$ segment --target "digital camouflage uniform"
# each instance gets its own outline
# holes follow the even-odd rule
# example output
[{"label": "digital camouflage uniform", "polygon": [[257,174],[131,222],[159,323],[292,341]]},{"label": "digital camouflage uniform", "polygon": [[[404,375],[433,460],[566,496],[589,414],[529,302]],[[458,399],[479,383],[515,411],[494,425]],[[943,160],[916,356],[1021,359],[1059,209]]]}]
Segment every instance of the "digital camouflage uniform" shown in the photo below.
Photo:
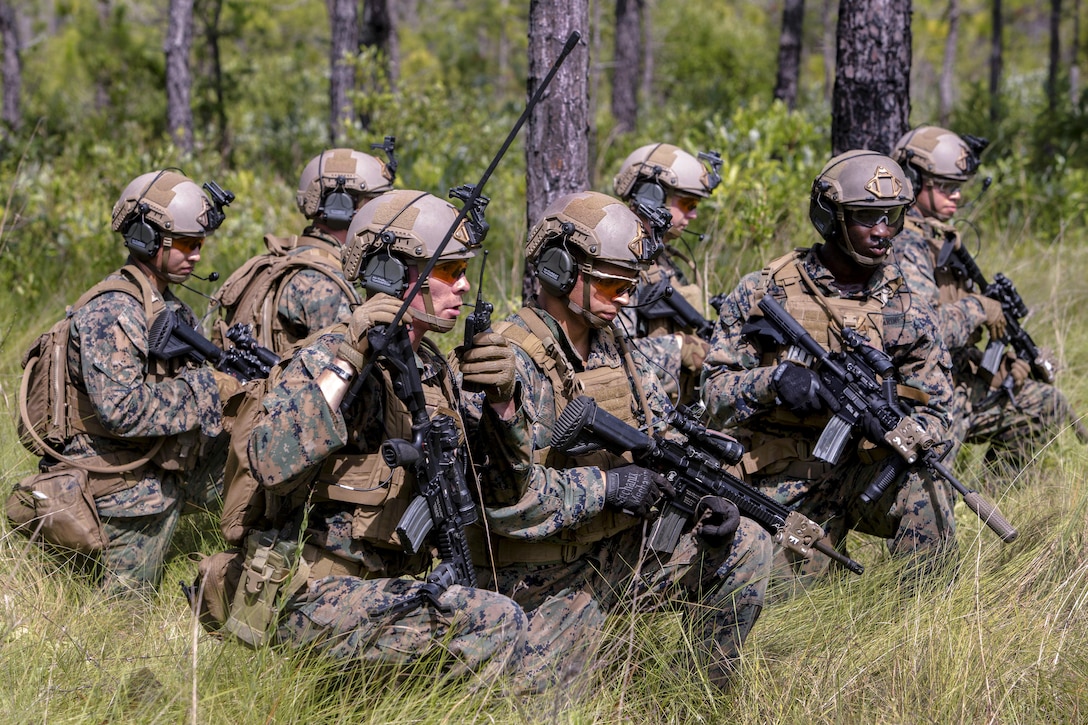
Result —
[{"label": "digital camouflage uniform", "polygon": [[958,278],[948,267],[938,267],[937,260],[947,238],[958,239],[953,226],[923,216],[914,209],[908,215],[904,230],[894,240],[895,254],[912,294],[929,302],[936,309],[941,333],[952,357],[954,390],[950,434],[956,445],[945,461],[952,462],[962,443],[990,444],[985,457],[988,462],[1001,463],[1009,474],[1020,470],[1039,444],[1057,435],[1061,429],[1070,425],[1076,417],[1067,399],[1054,385],[1028,378],[1014,391],[1015,403],[999,389],[1005,375],[999,375],[992,385],[978,373],[983,351],[976,346],[982,337],[986,316],[979,301],[971,295],[980,293],[970,280]]},{"label": "digital camouflage uniform", "polygon": [[691,328],[680,325],[678,321],[672,318],[645,319],[636,308],[638,304],[646,302],[647,287],[663,279],[674,289],[674,293],[683,296],[701,315],[705,309],[705,301],[702,289],[698,284],[689,282],[677,259],[690,263],[687,257],[673,247],[668,245],[647,271],[640,273],[640,284],[637,298],[632,304],[621,309],[620,313],[624,329],[630,334],[634,346],[645,359],[658,378],[665,392],[673,402],[677,402],[680,388],[684,390],[684,398],[681,403],[693,403],[698,397],[696,386],[700,381],[682,366],[682,344],[676,333],[696,334]]},{"label": "digital camouflage uniform", "polygon": [[[884,497],[869,505],[858,498],[884,464],[885,450],[860,445],[834,466],[813,457],[812,450],[827,419],[826,413],[800,419],[778,405],[771,379],[784,351],[743,329],[760,311],[757,306],[766,285],[778,301],[787,299],[784,288],[775,283],[768,285],[769,269],[794,270],[793,255],[786,256],[762,271],[746,275],[723,303],[707,360],[702,394],[712,420],[747,446],[742,464],[749,480],[765,493],[823,526],[833,544],[839,547],[850,529],[891,539],[888,544],[893,555],[931,549],[955,542],[952,491],[944,480],[935,480],[926,472],[911,471],[900,486],[892,486]],[[796,252],[807,275],[830,303],[879,310],[879,319],[858,322],[857,327],[881,327],[884,347],[898,370],[901,384],[927,393],[929,401],[914,408],[912,417],[938,440],[944,439],[951,396],[948,353],[938,337],[934,311],[923,299],[912,297],[901,285],[899,268],[890,262],[876,268],[864,290],[846,295],[833,286],[834,278],[817,256],[817,247]],[[825,571],[831,560],[816,551],[811,559],[803,559],[783,551],[803,582]],[[823,314],[799,321],[819,340],[829,336],[827,317]],[[793,293],[811,298],[804,285],[797,285]],[[781,559],[776,564],[776,574],[788,574]]]},{"label": "digital camouflage uniform", "polygon": [[[360,301],[345,294],[343,286],[336,283],[326,273],[313,269],[303,269],[291,276],[282,287],[277,307],[277,314],[284,327],[297,340],[301,340],[342,320],[350,318],[352,305]],[[339,255],[341,246],[336,239],[309,226],[299,240],[299,247],[328,248],[331,253]],[[336,263],[337,276],[347,285]]]},{"label": "digital camouflage uniform", "polygon": [[[430,555],[406,556],[392,540],[393,528],[415,493],[414,476],[399,469],[392,474],[381,459],[380,444],[389,437],[390,410],[410,427],[411,417],[390,391],[386,372],[370,376],[346,421],[339,409],[332,410],[315,381],[320,372],[332,361],[345,337],[346,325],[336,325],[298,351],[263,401],[265,416],[255,424],[249,439],[250,466],[263,489],[281,502],[277,519],[283,538],[296,539],[304,514],[307,522],[303,558],[311,567],[306,587],[289,600],[275,638],[298,649],[314,647],[338,660],[393,664],[412,663],[427,655],[450,656],[449,671],[456,675],[478,670],[486,678],[518,667],[527,619],[519,606],[495,592],[453,585],[441,595],[442,610],[430,605],[413,606],[404,614],[390,614],[389,608],[418,597],[424,582],[411,578],[427,572]],[[447,399],[448,371],[440,355],[427,351],[425,341],[420,353],[421,375],[430,402]]]},{"label": "digital camouflage uniform", "polygon": [[[156,585],[161,576],[168,548],[180,516],[187,504],[201,508],[215,505],[221,490],[227,438],[222,433],[221,402],[211,368],[165,364],[148,359],[148,321],[142,300],[116,290],[98,296],[74,313],[71,319],[67,361],[71,382],[88,398],[102,430],[75,434],[61,452],[69,458],[93,458],[96,465],[119,465],[144,456],[162,437],[170,437],[152,462],[132,472],[113,474],[89,473],[96,506],[108,539],[107,549],[100,556],[104,590],[112,592]],[[186,324],[195,327],[193,311],[168,291],[162,300]],[[121,279],[119,272],[106,279]]]},{"label": "digital camouflage uniform", "polygon": [[[479,426],[479,434],[472,437],[485,503],[486,522],[492,536],[485,547],[482,533],[473,554],[481,580],[509,595],[530,613],[526,669],[532,686],[539,688],[574,675],[585,664],[608,614],[681,605],[692,617],[699,655],[715,674],[729,673],[739,648],[762,608],[772,545],[765,530],[743,518],[731,549],[712,547],[688,531],[669,558],[661,558],[646,548],[644,521],[605,508],[606,468],[630,462],[609,454],[597,454],[592,466],[549,450],[553,426],[572,390],[558,391],[549,376],[523,347],[527,315],[536,314],[559,345],[549,357],[553,363],[560,354],[584,382],[584,390],[615,415],[639,418],[642,414],[611,328],[591,332],[590,356],[584,363],[574,351],[556,323],[545,311],[533,308],[510,317],[511,327],[495,326],[515,348],[518,407],[513,420],[503,423],[479,397],[467,399],[468,414]],[[654,416],[653,428],[664,427],[660,415],[668,402],[653,373],[636,357],[630,356]]]}]

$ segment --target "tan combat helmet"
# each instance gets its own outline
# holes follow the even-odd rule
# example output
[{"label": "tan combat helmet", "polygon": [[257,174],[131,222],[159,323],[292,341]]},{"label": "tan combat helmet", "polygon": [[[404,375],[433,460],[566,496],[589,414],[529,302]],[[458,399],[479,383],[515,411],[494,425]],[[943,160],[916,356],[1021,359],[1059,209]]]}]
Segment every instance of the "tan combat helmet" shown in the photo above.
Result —
[{"label": "tan combat helmet", "polygon": [[307,219],[318,221],[333,229],[347,229],[357,207],[363,202],[392,189],[396,165],[391,161],[388,165],[371,155],[347,148],[337,148],[323,151],[308,163],[301,174],[296,199],[299,209]]},{"label": "tan combat helmet", "polygon": [[[460,214],[459,210],[447,201],[422,191],[412,190],[393,190],[366,202],[354,216],[348,230],[342,259],[345,277],[351,281],[356,281],[369,292],[383,292],[402,299],[408,288],[408,267],[423,268],[438,249]],[[471,259],[479,247],[463,217],[439,257],[439,261]],[[428,284],[425,280],[420,292],[425,304],[426,313],[413,311],[413,319],[425,321],[435,332],[447,332],[456,321],[436,318]]]},{"label": "tan combat helmet", "polygon": [[[556,297],[567,297],[575,285],[580,273],[593,273],[596,266],[607,263],[629,271],[635,279],[660,252],[661,247],[647,235],[639,218],[620,200],[598,192],[588,191],[563,196],[552,202],[544,211],[541,219],[531,230],[527,240],[525,255],[544,291]],[[589,285],[584,285],[583,303],[579,305],[568,299],[568,306],[596,328],[607,322],[589,313]]]},{"label": "tan combat helmet", "polygon": [[222,209],[234,199],[234,195],[223,190],[211,181],[204,186],[212,196],[190,179],[176,170],[166,169],[146,173],[131,181],[126,187],[113,207],[111,229],[122,234],[126,246],[135,259],[146,262],[156,255],[163,246],[170,246],[172,239],[180,237],[205,237],[212,234],[221,224],[225,217]]},{"label": "tan combat helmet", "polygon": [[[812,184],[809,214],[812,223],[825,241],[838,243],[852,259],[865,266],[877,266],[884,261],[857,254],[850,246],[845,223],[845,211],[852,209],[872,209],[899,210],[900,225],[903,212],[914,202],[914,194],[905,174],[900,166],[888,156],[869,150],[852,150],[832,158],[824,167]],[[894,219],[888,226],[894,226]]]},{"label": "tan combat helmet", "polygon": [[[630,201],[639,191],[640,184],[648,182],[660,186],[664,192],[658,206],[664,205],[665,197],[668,193],[677,193],[698,198],[707,198],[720,181],[719,173],[721,162],[720,156],[716,152],[700,153],[698,158],[672,144],[656,143],[639,147],[625,159],[618,174],[614,178],[614,192],[625,201]],[[703,164],[702,159],[710,162],[710,167]]]},{"label": "tan combat helmet", "polygon": [[903,135],[895,145],[892,156],[904,169],[910,178],[916,195],[920,192],[922,177],[931,177],[946,181],[964,183],[968,181],[977,173],[979,166],[979,156],[988,144],[987,140],[968,135],[962,136],[946,129],[934,126],[919,126]]}]

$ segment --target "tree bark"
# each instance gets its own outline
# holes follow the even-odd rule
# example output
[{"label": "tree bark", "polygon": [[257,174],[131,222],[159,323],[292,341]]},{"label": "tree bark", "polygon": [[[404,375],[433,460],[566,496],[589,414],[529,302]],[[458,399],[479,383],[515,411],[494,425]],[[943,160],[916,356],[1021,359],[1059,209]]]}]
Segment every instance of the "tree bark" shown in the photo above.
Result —
[{"label": "tree bark", "polygon": [[1080,0],[1073,0],[1073,28],[1069,58],[1069,96],[1071,106],[1075,108],[1079,102],[1080,73],[1079,68],[1079,49],[1080,17],[1079,12]]},{"label": "tree bark", "polygon": [[6,0],[0,0],[0,42],[3,46],[2,75],[3,88],[2,109],[0,109],[0,121],[3,125],[4,135],[18,131],[21,127],[21,48],[18,30],[18,19],[14,6]]},{"label": "tree bark", "polygon": [[783,101],[791,111],[796,107],[800,69],[804,12],[804,0],[785,0],[783,11],[778,56],[778,70],[774,98]]},{"label": "tree bark", "polygon": [[826,102],[830,102],[833,96],[836,50],[835,32],[837,15],[833,12],[834,0],[824,0],[822,13],[823,29],[823,46],[822,50],[824,71],[823,97]]},{"label": "tree bark", "polygon": [[388,0],[366,0],[363,9],[363,16],[360,30],[359,43],[360,47],[375,47],[381,52],[383,59],[383,72],[391,90],[396,90],[399,73],[399,46],[396,31],[396,20],[393,8]]},{"label": "tree bark", "polygon": [[1061,58],[1060,42],[1061,0],[1051,0],[1050,24],[1049,59],[1046,87],[1047,106],[1050,111],[1054,111],[1058,104],[1058,87]]},{"label": "tree bark", "polygon": [[[104,112],[110,105],[110,87],[112,79],[100,70],[94,73],[95,104],[95,111]],[[109,37],[109,29],[111,10],[111,0],[97,0],[97,13],[100,33],[103,38]]]},{"label": "tree bark", "polygon": [[653,33],[652,13],[654,0],[646,0],[643,8],[642,19],[642,53],[643,57],[641,91],[641,101],[645,108],[650,104],[655,102],[653,87],[655,63],[655,47]]},{"label": "tree bark", "polygon": [[841,0],[839,8],[836,79],[832,103],[832,151],[834,155],[853,149],[869,149],[888,154],[896,141],[908,129],[910,104],[911,30],[910,22],[911,0]]},{"label": "tree bark", "polygon": [[637,125],[638,111],[638,89],[640,81],[641,20],[643,13],[643,0],[616,0],[615,13],[615,41],[611,109],[615,124],[615,133],[626,133],[634,130]]},{"label": "tree bark", "polygon": [[189,60],[192,45],[194,0],[170,0],[167,32],[164,44],[166,63],[165,75],[167,100],[167,129],[176,146],[187,155],[191,154],[194,147],[191,96],[192,79]]},{"label": "tree bark", "polygon": [[992,8],[991,20],[992,28],[991,43],[989,88],[990,92],[990,119],[992,123],[998,123],[1003,116],[1001,84],[1003,72],[1003,13],[1001,0],[992,0]]},{"label": "tree bark", "polygon": [[349,94],[355,87],[354,66],[351,61],[358,47],[358,27],[357,4],[354,0],[325,0],[330,24],[330,50],[329,123],[328,127],[330,144],[336,147],[343,137],[344,124],[351,122],[352,108]]},{"label": "tree bark", "polygon": [[[561,195],[589,189],[588,158],[589,125],[588,90],[588,52],[584,38],[564,61],[541,100],[529,116],[525,143],[527,182],[527,230],[537,221],[548,204]],[[530,98],[552,65],[573,30],[584,32],[588,25],[588,0],[566,0],[562,2],[531,0],[529,12],[529,73],[527,91]],[[532,281],[526,269],[523,298],[527,300],[532,296]]]},{"label": "tree bark", "polygon": [[945,44],[941,74],[939,82],[939,115],[941,126],[948,127],[954,101],[955,89],[954,85],[956,52],[958,40],[959,0],[949,0],[948,15],[949,29]]}]

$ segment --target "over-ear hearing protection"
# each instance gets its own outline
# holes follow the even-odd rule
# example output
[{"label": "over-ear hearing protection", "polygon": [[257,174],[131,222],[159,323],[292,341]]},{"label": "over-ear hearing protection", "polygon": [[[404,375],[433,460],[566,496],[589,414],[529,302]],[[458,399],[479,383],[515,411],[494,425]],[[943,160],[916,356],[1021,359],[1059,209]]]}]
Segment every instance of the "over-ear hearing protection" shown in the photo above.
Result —
[{"label": "over-ear hearing protection", "polygon": [[544,289],[555,296],[564,296],[570,293],[578,279],[578,266],[573,256],[563,247],[563,243],[568,240],[576,229],[571,222],[563,222],[558,233],[554,233],[553,239],[547,241],[545,247],[540,253],[534,265],[535,275]]},{"label": "over-ear hearing protection", "polygon": [[387,231],[383,231],[379,235],[383,243],[383,248],[365,259],[362,271],[359,276],[359,282],[368,293],[386,293],[401,300],[408,287],[408,272],[407,265],[391,253],[392,246],[396,241],[394,233]]},{"label": "over-ear hearing protection", "polygon": [[125,245],[134,258],[140,261],[147,262],[157,254],[162,245],[162,234],[146,220],[146,215],[149,210],[147,203],[141,201],[136,204],[136,214],[122,232]]},{"label": "over-ear hearing protection", "polygon": [[664,187],[655,181],[651,180],[646,180],[637,182],[633,192],[632,201],[636,204],[643,204],[651,209],[658,209],[666,206],[667,193]]}]

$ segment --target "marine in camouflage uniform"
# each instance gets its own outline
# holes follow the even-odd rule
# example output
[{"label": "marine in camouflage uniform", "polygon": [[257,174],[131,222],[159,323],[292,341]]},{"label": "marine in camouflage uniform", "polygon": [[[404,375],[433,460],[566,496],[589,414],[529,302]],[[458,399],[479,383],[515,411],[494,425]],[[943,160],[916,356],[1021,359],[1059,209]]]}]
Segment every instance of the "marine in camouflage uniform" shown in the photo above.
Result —
[{"label": "marine in camouflage uniform", "polygon": [[[337,660],[402,665],[433,656],[444,660],[448,672],[456,676],[476,672],[485,680],[519,665],[527,619],[518,604],[495,592],[454,584],[441,592],[436,604],[425,596],[423,578],[432,563],[429,547],[415,556],[404,553],[393,532],[417,490],[414,471],[388,468],[380,452],[381,443],[393,437],[411,439],[412,418],[404,402],[396,397],[387,364],[379,359],[345,413],[340,405],[350,385],[367,362],[370,329],[391,323],[402,301],[378,291],[391,282],[386,274],[375,280],[368,262],[375,256],[395,255],[406,275],[396,291],[404,294],[458,215],[449,203],[428,194],[407,190],[391,192],[361,208],[349,229],[349,256],[360,261],[347,273],[373,293],[354,311],[350,322],[329,327],[308,346],[297,351],[262,401],[264,414],[253,427],[248,440],[248,466],[272,504],[266,509],[280,539],[301,541],[305,576],[298,591],[288,600],[274,635],[277,641],[301,649],[316,649]],[[423,385],[428,415],[441,412],[459,419],[449,402],[457,399],[445,360],[423,335],[428,330],[447,332],[455,322],[463,294],[470,288],[463,272],[475,246],[459,231],[447,246],[421,294],[415,296],[405,318]],[[396,238],[387,249],[382,234]]]},{"label": "marine in camouflage uniform", "polygon": [[658,218],[666,224],[664,233],[665,245],[659,255],[640,276],[641,282],[635,302],[621,311],[621,323],[631,336],[635,347],[649,363],[673,402],[690,404],[698,401],[697,389],[708,345],[701,335],[709,335],[709,322],[700,329],[687,323],[660,301],[665,286],[669,287],[701,317],[705,314],[706,301],[701,280],[690,251],[685,252],[675,245],[696,217],[699,202],[709,197],[720,182],[721,159],[717,152],[700,153],[698,158],[671,144],[655,143],[639,147],[626,158],[614,179],[614,192],[639,216],[648,234],[653,232]]},{"label": "marine in camouflage uniform", "polygon": [[[125,268],[107,277],[107,283],[131,287],[131,291],[107,290],[76,310],[71,318],[67,362],[70,387],[84,420],[74,426],[79,431],[62,449],[63,456],[101,467],[114,467],[136,461],[155,451],[152,460],[134,470],[116,473],[88,473],[94,501],[107,538],[107,548],[100,554],[101,586],[108,593],[128,593],[157,585],[178,520],[182,512],[216,507],[221,488],[227,441],[222,433],[222,402],[239,384],[229,376],[207,367],[195,367],[179,360],[161,361],[149,355],[149,310],[173,310],[184,325],[197,326],[192,311],[169,291],[169,282],[184,282],[200,258],[200,245],[222,222],[222,214],[194,182],[171,170],[141,175],[128,185],[113,210],[113,229],[123,234],[131,255]],[[46,457],[42,466],[56,465]]]},{"label": "marine in camouflage uniform", "polygon": [[[1036,448],[1072,424],[1080,440],[1088,442],[1088,433],[1077,419],[1068,400],[1053,384],[1031,378],[1031,365],[1008,350],[998,373],[991,378],[980,368],[983,352],[978,346],[985,330],[1000,339],[1006,321],[1000,303],[983,295],[971,279],[944,260],[963,242],[951,222],[961,198],[961,187],[975,176],[985,140],[961,136],[940,127],[922,126],[903,135],[893,154],[911,177],[918,201],[908,214],[904,230],[894,241],[895,254],[911,293],[926,300],[937,309],[940,331],[953,359],[954,393],[950,433],[956,445],[945,461],[951,462],[964,442],[987,446],[984,459],[999,472],[1012,475],[1021,470]],[[1005,391],[1006,377],[1012,375],[1011,395]]]},{"label": "marine in camouflage uniform", "polygon": [[[697,640],[696,651],[715,682],[726,684],[739,649],[761,610],[771,552],[770,538],[757,524],[739,516],[733,503],[710,496],[711,519],[721,526],[721,536],[711,536],[709,529],[688,529],[671,555],[661,556],[647,548],[644,520],[623,510],[646,515],[661,493],[661,477],[632,464],[630,459],[601,452],[572,457],[550,448],[555,421],[568,401],[584,391],[610,412],[633,425],[658,430],[664,428],[662,413],[670,405],[653,372],[629,351],[624,337],[611,322],[638,279],[633,276],[649,255],[638,220],[620,202],[602,194],[587,192],[556,199],[530,235],[527,254],[541,283],[540,306],[524,308],[494,329],[486,348],[476,348],[460,362],[466,384],[488,380],[488,361],[508,360],[510,376],[500,385],[493,376],[483,396],[466,396],[467,414],[475,420],[474,452],[480,471],[489,539],[481,533],[473,552],[480,578],[511,597],[530,613],[526,670],[528,687],[539,689],[571,677],[587,663],[609,614],[675,608],[684,611]],[[578,280],[556,280],[555,272],[570,269],[573,260]],[[563,224],[572,230],[564,239]]]},{"label": "marine in camouflage uniform", "polygon": [[[231,310],[223,324],[223,330],[236,322],[248,322],[253,318],[258,343],[283,356],[298,343],[324,328],[350,317],[352,308],[361,301],[343,274],[341,259],[348,227],[356,210],[367,201],[393,188],[396,167],[391,139],[384,148],[390,156],[390,163],[383,163],[371,155],[347,148],[326,149],[309,161],[301,173],[296,199],[299,211],[311,222],[298,237],[279,238],[269,234],[264,239],[270,253],[283,266],[272,286],[249,284],[255,278],[254,265],[266,261],[267,253],[251,259],[225,282],[216,297]],[[266,308],[274,307],[274,317]]]},{"label": "marine in camouflage uniform", "polygon": [[[762,272],[747,274],[723,302],[708,357],[703,393],[711,419],[747,446],[742,465],[749,481],[765,493],[823,526],[833,544],[841,547],[849,529],[887,538],[893,555],[940,551],[954,543],[955,524],[950,486],[922,471],[912,470],[879,500],[864,505],[859,497],[894,453],[862,443],[833,465],[813,457],[813,446],[830,417],[819,380],[800,359],[752,326],[763,316],[757,305],[762,296],[770,293],[827,349],[840,349],[839,326],[853,327],[890,355],[898,372],[901,393],[908,393],[915,403],[910,416],[939,442],[945,437],[951,395],[948,354],[939,337],[934,313],[926,301],[908,293],[897,265],[887,260],[891,241],[912,198],[904,176],[893,161],[874,152],[855,151],[831,159],[813,185],[812,219],[827,243],[793,252],[770,263]],[[824,572],[831,561],[820,553],[807,560],[782,550],[776,560],[776,575],[806,583]]]}]

